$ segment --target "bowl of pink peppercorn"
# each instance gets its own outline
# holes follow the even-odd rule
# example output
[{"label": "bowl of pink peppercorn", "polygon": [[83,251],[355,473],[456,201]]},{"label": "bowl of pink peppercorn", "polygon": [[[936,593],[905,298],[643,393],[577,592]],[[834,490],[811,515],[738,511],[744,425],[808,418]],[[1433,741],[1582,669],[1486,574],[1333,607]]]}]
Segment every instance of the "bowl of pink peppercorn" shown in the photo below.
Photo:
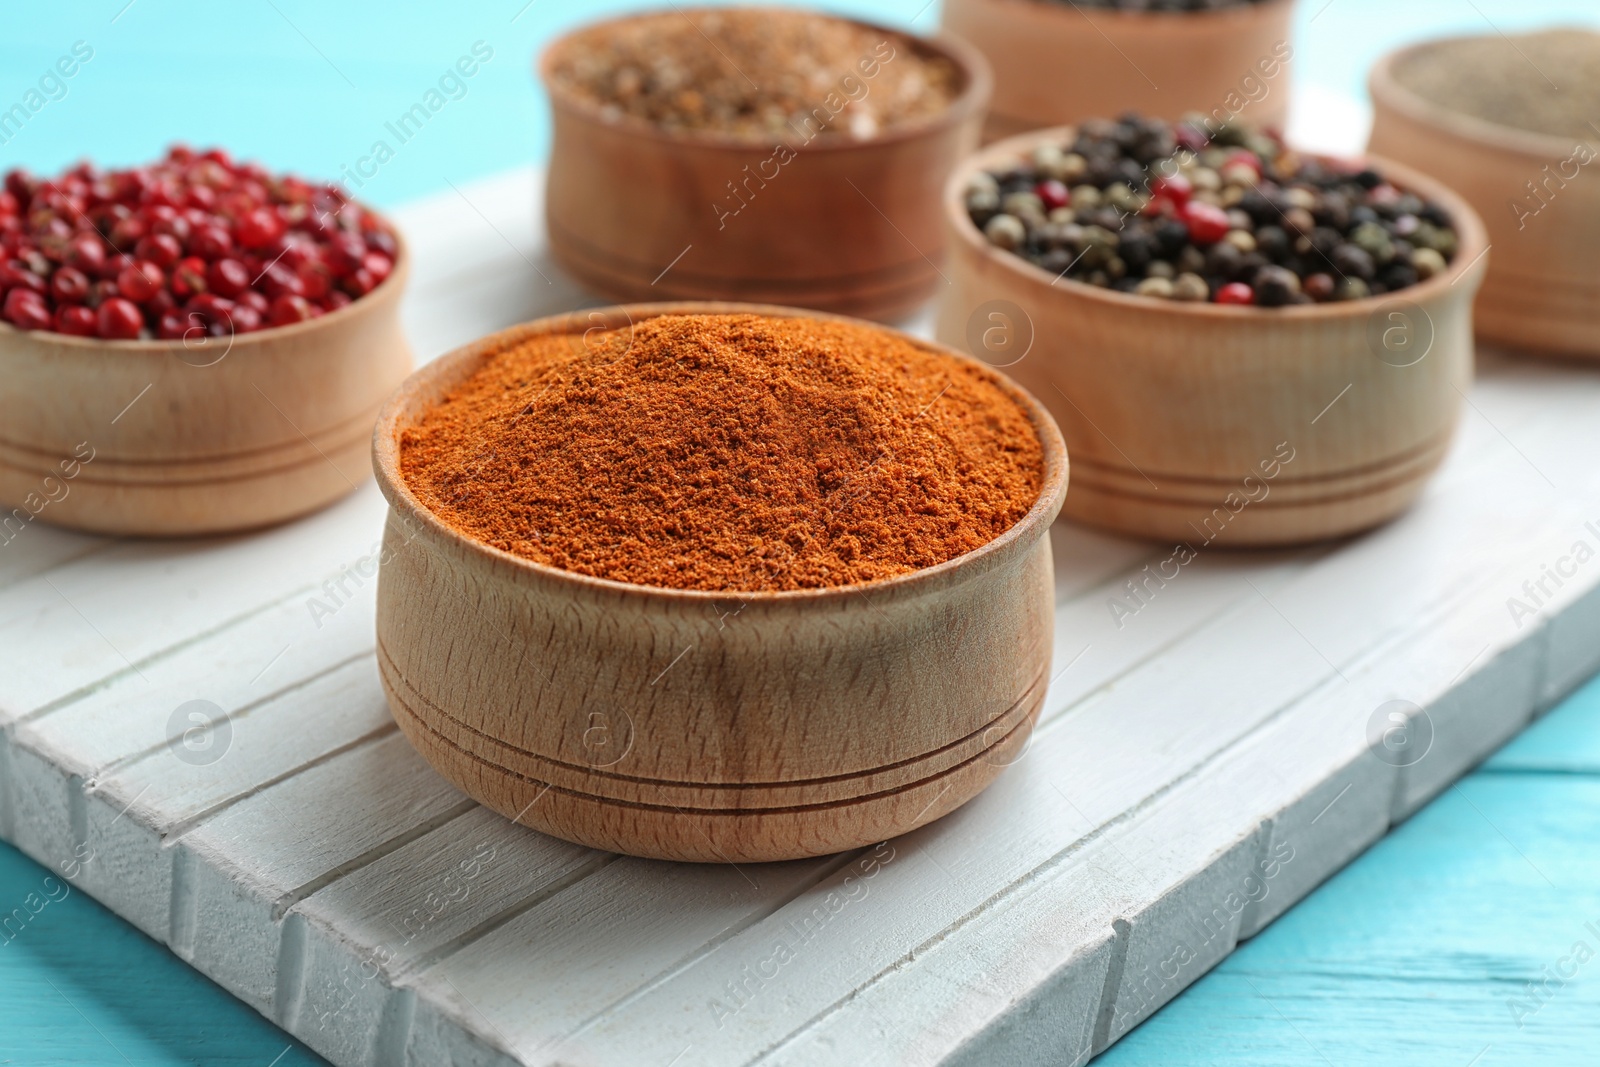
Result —
[{"label": "bowl of pink peppercorn", "polygon": [[105,533],[163,536],[215,533],[263,526],[313,511],[341,497],[371,474],[366,447],[376,410],[413,364],[398,313],[410,259],[396,228],[337,188],[235,161],[223,150],[196,151],[179,145],[154,164],[106,171],[85,163],[47,180],[16,169],[6,174],[0,200],[0,542],[9,542],[36,521]]}]

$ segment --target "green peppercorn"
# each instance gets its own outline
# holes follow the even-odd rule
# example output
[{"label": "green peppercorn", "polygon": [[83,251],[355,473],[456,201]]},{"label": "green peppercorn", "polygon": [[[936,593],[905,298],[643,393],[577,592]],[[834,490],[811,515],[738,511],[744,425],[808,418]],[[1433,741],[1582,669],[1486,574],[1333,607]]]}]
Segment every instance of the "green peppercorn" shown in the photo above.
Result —
[{"label": "green peppercorn", "polygon": [[1027,231],[1023,221],[1013,215],[1001,213],[996,215],[988,221],[984,228],[985,235],[992,244],[1008,251],[1014,251],[1023,244],[1027,236]]},{"label": "green peppercorn", "polygon": [[1425,280],[1445,271],[1447,264],[1445,259],[1439,252],[1432,248],[1419,248],[1412,253],[1412,265],[1421,280]]},{"label": "green peppercorn", "polygon": [[1195,273],[1187,272],[1178,275],[1174,282],[1173,289],[1173,298],[1180,301],[1193,302],[1203,302],[1209,300],[1210,296],[1209,286],[1201,276]]},{"label": "green peppercorn", "polygon": [[1367,283],[1359,278],[1352,277],[1341,280],[1338,284],[1333,298],[1340,301],[1350,301],[1364,299],[1371,295],[1371,290]]}]

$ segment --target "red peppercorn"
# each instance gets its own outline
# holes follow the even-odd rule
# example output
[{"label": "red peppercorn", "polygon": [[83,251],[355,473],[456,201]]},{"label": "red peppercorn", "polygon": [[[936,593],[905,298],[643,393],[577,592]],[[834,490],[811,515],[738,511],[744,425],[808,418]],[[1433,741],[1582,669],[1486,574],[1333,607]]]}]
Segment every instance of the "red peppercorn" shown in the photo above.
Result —
[{"label": "red peppercorn", "polygon": [[314,317],[312,306],[303,296],[285,294],[278,297],[272,301],[268,314],[268,320],[271,326],[276,327],[291,325]]},{"label": "red peppercorn", "polygon": [[234,332],[240,334],[254,332],[263,328],[265,324],[265,316],[254,307],[240,303],[236,304],[232,312],[232,323]]},{"label": "red peppercorn", "polygon": [[24,289],[42,295],[47,291],[47,284],[43,276],[30,269],[25,261],[17,259],[0,267],[0,290]]},{"label": "red peppercorn", "polygon": [[191,320],[189,316],[180,311],[172,311],[160,316],[155,332],[157,337],[164,340],[182,340],[191,328],[203,330],[203,324]]},{"label": "red peppercorn", "polygon": [[1255,293],[1250,285],[1238,282],[1223,285],[1218,291],[1215,298],[1215,303],[1229,305],[1252,305],[1255,301]]},{"label": "red peppercorn", "polygon": [[58,332],[74,336],[93,337],[98,335],[98,325],[96,311],[84,306],[73,304],[63,304],[57,308],[54,321],[54,329]]},{"label": "red peppercorn", "polygon": [[368,270],[363,268],[357,270],[341,281],[341,286],[346,292],[355,297],[365,296],[377,287],[378,282]]},{"label": "red peppercorn", "polygon": [[226,298],[233,298],[238,296],[250,286],[251,276],[244,264],[235,259],[220,259],[210,264],[206,272],[206,282],[208,290]]},{"label": "red peppercorn", "polygon": [[97,313],[97,333],[100,338],[110,340],[126,340],[137,339],[143,326],[143,316],[138,307],[128,300],[119,297],[108,299],[101,304]]},{"label": "red peppercorn", "polygon": [[241,305],[250,307],[259,313],[264,321],[270,306],[270,300],[262,293],[254,289],[248,289],[240,295],[237,302]]},{"label": "red peppercorn", "polygon": [[138,214],[116,221],[109,235],[113,245],[119,248],[136,247],[137,242],[148,234],[148,221]]},{"label": "red peppercorn", "polygon": [[1150,189],[1151,193],[1150,208],[1153,213],[1162,213],[1163,207],[1170,206],[1173,212],[1181,212],[1190,202],[1193,192],[1192,182],[1182,174],[1175,174],[1169,177],[1158,177],[1151,182]]},{"label": "red peppercorn", "polygon": [[213,293],[203,293],[191,299],[184,307],[185,311],[199,318],[208,328],[219,325],[227,325],[236,306],[233,301]]},{"label": "red peppercorn", "polygon": [[188,257],[179,262],[172,275],[171,286],[174,295],[180,299],[186,299],[207,290],[207,266],[204,260],[197,257]]},{"label": "red peppercorn", "polygon": [[1230,152],[1224,157],[1223,168],[1236,165],[1248,167],[1254,171],[1259,178],[1263,173],[1263,161],[1256,153],[1247,149],[1240,148]]},{"label": "red peppercorn", "polygon": [[392,260],[386,255],[376,252],[369,252],[362,258],[362,269],[371,274],[376,281],[380,283],[388,278],[393,266]]},{"label": "red peppercorn", "polygon": [[50,281],[50,293],[59,304],[73,304],[80,303],[86,298],[90,284],[89,278],[82,272],[76,268],[64,266],[54,272]]},{"label": "red peppercorn", "polygon": [[52,317],[43,297],[32,289],[14,288],[7,293],[4,302],[0,307],[0,316],[22,330],[49,330],[52,325]]},{"label": "red peppercorn", "polygon": [[104,243],[96,234],[82,234],[73,239],[70,243],[65,263],[91,275],[96,275],[103,269],[107,257]]},{"label": "red peppercorn", "polygon": [[140,238],[135,247],[134,255],[139,259],[149,261],[163,269],[170,269],[182,258],[183,248],[177,239],[168,234],[154,234]]},{"label": "red peppercorn", "polygon": [[208,224],[195,229],[188,243],[188,250],[191,255],[210,260],[216,260],[230,255],[233,251],[233,239],[222,225]]},{"label": "red peppercorn", "polygon": [[1039,182],[1035,187],[1035,192],[1039,197],[1047,211],[1066,206],[1070,203],[1071,196],[1070,191],[1065,184],[1057,180],[1050,179]]},{"label": "red peppercorn", "polygon": [[84,301],[87,306],[97,309],[105,301],[121,295],[114,281],[102,279],[91,283]]},{"label": "red peppercorn", "polygon": [[297,269],[296,276],[300,284],[300,291],[311,301],[320,301],[327,297],[333,286],[333,279],[327,267],[319,262],[308,262]]},{"label": "red peppercorn", "polygon": [[138,260],[118,273],[116,280],[117,286],[123,297],[136,303],[144,303],[161,291],[166,281],[165,276],[157,265],[147,260]]},{"label": "red peppercorn", "polygon": [[1232,228],[1227,213],[1220,207],[1201,201],[1190,201],[1180,215],[1188,227],[1191,239],[1198,245],[1209,246],[1222,240]]},{"label": "red peppercorn", "polygon": [[239,218],[236,228],[236,235],[238,242],[242,247],[251,249],[264,248],[280,238],[285,231],[284,223],[275,211],[268,207],[257,207]]}]

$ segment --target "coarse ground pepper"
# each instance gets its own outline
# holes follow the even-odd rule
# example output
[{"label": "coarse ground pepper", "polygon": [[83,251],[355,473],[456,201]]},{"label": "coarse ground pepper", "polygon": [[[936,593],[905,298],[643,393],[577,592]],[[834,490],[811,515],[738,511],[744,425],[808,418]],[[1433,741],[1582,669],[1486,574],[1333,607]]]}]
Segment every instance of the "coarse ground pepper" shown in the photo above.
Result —
[{"label": "coarse ground pepper", "polygon": [[736,9],[682,9],[604,23],[578,31],[560,44],[549,69],[554,84],[601,107],[609,118],[642,120],[665,130],[717,132],[758,141],[844,137],[865,141],[887,128],[939,114],[960,94],[960,74],[951,62],[922,48],[910,37],[802,10]]},{"label": "coarse ground pepper", "polygon": [[427,507],[462,534],[539,563],[625,583],[685,589],[749,592],[830,587],[885,579],[944,562],[988,543],[1018,522],[1036,502],[1043,484],[1043,449],[1026,411],[980,369],[866,325],[741,314],[660,316],[628,329],[534,338],[495,354],[401,437],[401,467],[405,482]]},{"label": "coarse ground pepper", "polygon": [[1559,29],[1511,37],[1501,35],[1439,41],[1419,47],[1394,65],[1393,76],[1397,82],[1426,100],[1449,109],[1501,125],[1534,132],[1593,141],[1597,133],[1593,123],[1600,121],[1600,33],[1581,29]]}]

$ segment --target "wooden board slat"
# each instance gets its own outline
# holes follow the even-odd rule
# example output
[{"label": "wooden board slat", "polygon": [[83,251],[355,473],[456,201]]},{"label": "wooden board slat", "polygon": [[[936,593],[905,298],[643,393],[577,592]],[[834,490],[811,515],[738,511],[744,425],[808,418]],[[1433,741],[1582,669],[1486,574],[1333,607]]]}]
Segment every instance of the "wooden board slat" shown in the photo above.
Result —
[{"label": "wooden board slat", "polygon": [[[1581,539],[1600,549],[1600,479],[1589,463],[1600,440],[1600,384],[1579,369],[1488,358],[1448,464],[1415,510],[1387,528],[1345,543],[1272,553],[1207,552],[1120,621],[1108,605],[1170,550],[1058,525],[1056,672],[1029,750],[988,792],[947,819],[875,849],[798,863],[742,868],[675,865],[611,856],[527,832],[466,801],[422,764],[389,722],[371,660],[372,580],[360,577],[381,528],[383,504],[371,485],[320,515],[254,536],[179,543],[105,541],[32,526],[0,555],[0,832],[339,1064],[722,1064],[1080,1062],[1110,1044],[1600,665],[1600,560],[1576,571],[1520,626],[1506,603]],[[400,215],[419,260],[405,321],[423,357],[513,322],[577,306],[585,299],[549,262],[538,234],[538,176],[519,172],[437,196]],[[1374,755],[1366,732],[1373,713],[1394,698],[1426,708],[1435,745],[1418,764],[1398,768]],[[210,700],[226,722],[227,745],[215,761],[173,749],[174,713],[189,700]],[[337,611],[312,610],[340,582]]]}]

